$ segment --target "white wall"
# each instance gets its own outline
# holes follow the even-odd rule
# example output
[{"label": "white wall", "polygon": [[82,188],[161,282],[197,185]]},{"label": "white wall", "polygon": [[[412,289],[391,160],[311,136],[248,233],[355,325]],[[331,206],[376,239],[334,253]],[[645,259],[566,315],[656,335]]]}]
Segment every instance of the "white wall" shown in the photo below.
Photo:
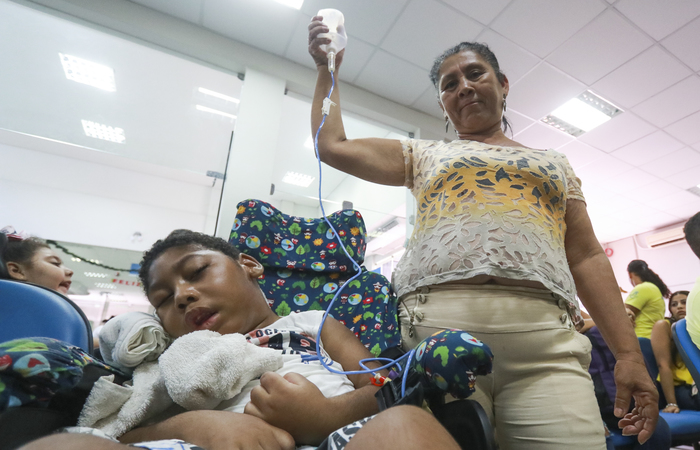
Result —
[{"label": "white wall", "polygon": [[[94,245],[142,251],[177,227],[205,231],[209,215],[216,213],[210,206],[211,201],[218,201],[218,196],[212,194],[213,186],[191,183],[48,153],[0,144],[0,204],[0,226],[11,225],[44,238]],[[144,236],[142,242],[131,242],[131,236],[137,230]]]}]

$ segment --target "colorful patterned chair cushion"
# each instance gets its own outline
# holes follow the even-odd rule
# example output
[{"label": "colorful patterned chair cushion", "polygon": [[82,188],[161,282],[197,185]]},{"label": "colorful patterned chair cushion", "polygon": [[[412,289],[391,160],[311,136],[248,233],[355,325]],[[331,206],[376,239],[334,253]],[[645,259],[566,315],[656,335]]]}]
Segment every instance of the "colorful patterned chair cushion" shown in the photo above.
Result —
[{"label": "colorful patterned chair cushion", "polygon": [[[260,285],[272,309],[280,316],[288,315],[291,311],[325,310],[339,288],[356,273],[352,260],[362,265],[366,247],[364,222],[360,213],[353,210],[344,210],[328,215],[329,219],[342,239],[351,259],[345,255],[324,219],[307,219],[284,214],[268,203],[257,200],[246,200],[238,204],[238,212],[228,241],[243,252],[257,258],[265,268],[264,275],[259,279]],[[397,323],[397,299],[387,279],[382,275],[368,271],[363,265],[361,275],[347,285],[334,305],[330,314],[350,329],[373,354],[379,355],[383,350],[400,345],[400,334]]]}]

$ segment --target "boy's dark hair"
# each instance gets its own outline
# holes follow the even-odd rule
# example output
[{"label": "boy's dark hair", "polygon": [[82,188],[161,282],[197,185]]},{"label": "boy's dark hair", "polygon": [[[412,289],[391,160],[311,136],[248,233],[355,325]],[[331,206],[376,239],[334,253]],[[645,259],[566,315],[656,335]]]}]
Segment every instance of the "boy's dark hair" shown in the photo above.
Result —
[{"label": "boy's dark hair", "polygon": [[698,212],[688,220],[684,226],[684,230],[685,238],[688,244],[697,257],[700,258],[700,212]]},{"label": "boy's dark hair", "polygon": [[237,262],[240,252],[238,249],[223,239],[184,229],[173,230],[165,239],[157,240],[151,248],[144,253],[143,258],[140,264],[139,275],[144,291],[148,296],[149,274],[149,269],[153,262],[162,254],[167,250],[171,248],[192,245],[206,249],[219,251]]},{"label": "boy's dark hair", "polygon": [[627,267],[627,271],[636,275],[644,282],[650,282],[657,286],[664,298],[668,298],[671,293],[667,286],[655,272],[650,269],[645,261],[641,260],[632,260]]}]

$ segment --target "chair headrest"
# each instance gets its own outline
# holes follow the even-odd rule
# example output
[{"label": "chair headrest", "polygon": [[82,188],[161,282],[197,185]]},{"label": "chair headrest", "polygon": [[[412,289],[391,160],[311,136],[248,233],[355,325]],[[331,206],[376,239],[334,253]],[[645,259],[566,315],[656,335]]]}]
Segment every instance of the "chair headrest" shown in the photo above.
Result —
[{"label": "chair headrest", "polygon": [[8,241],[6,234],[0,232],[0,279],[10,279],[9,273],[7,269],[6,263],[3,257]]},{"label": "chair headrest", "polygon": [[344,210],[328,215],[329,220],[341,238],[351,258],[348,258],[340,247],[333,232],[323,218],[308,219],[285,214],[266,202],[252,199],[238,203],[238,210],[230,236],[229,242],[247,254],[254,257],[267,267],[295,269],[299,270],[310,269],[320,272],[337,272],[352,271],[353,260],[362,265],[366,248],[364,222],[360,213],[354,210]]}]

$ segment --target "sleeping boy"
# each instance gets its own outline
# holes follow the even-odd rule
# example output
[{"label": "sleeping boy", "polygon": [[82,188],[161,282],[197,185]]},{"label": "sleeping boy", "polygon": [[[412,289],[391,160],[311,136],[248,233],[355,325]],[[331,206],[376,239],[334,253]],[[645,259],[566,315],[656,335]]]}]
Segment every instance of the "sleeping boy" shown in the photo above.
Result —
[{"label": "sleeping boy", "polygon": [[[149,301],[155,308],[165,330],[174,338],[199,330],[210,330],[223,334],[238,333],[248,336],[252,342],[279,350],[284,354],[284,366],[276,372],[267,372],[232,399],[224,402],[214,411],[189,411],[155,424],[132,430],[119,438],[123,444],[164,439],[178,439],[210,450],[238,448],[291,448],[303,444],[332,449],[377,447],[383,445],[404,448],[460,448],[432,416],[415,407],[393,407],[379,414],[370,374],[344,376],[328,371],[317,361],[315,340],[323,313],[318,311],[298,313],[281,318],[270,309],[256,279],[264,272],[261,263],[221,239],[186,230],[176,230],[145,253],[139,274]],[[361,369],[358,361],[373,357],[350,330],[329,316],[324,323],[321,339],[322,349],[333,362],[331,366],[337,370],[353,371]],[[81,435],[61,435],[36,441],[26,448],[94,448],[96,444],[103,448],[121,448],[121,444],[104,440],[98,444],[90,441],[97,437]]]}]

